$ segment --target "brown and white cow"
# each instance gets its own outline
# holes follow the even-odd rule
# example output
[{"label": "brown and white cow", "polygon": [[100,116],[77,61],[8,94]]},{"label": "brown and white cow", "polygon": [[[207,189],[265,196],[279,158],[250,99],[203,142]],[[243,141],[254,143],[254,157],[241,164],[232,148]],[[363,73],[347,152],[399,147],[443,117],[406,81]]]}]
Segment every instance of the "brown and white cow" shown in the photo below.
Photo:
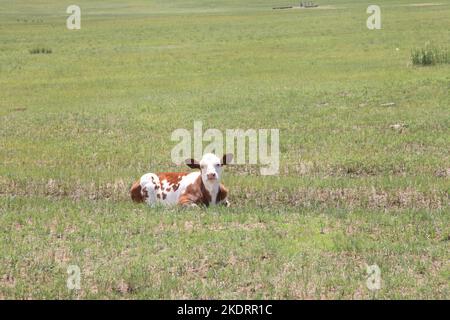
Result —
[{"label": "brown and white cow", "polygon": [[145,202],[151,206],[158,204],[168,205],[197,206],[221,205],[230,206],[227,198],[228,190],[220,183],[222,174],[222,167],[232,161],[232,154],[225,154],[222,159],[213,154],[209,153],[203,156],[200,163],[193,159],[186,160],[186,164],[191,168],[196,169],[200,169],[200,171],[188,173],[184,172],[152,173],[148,173],[144,175],[132,185],[130,192],[132,200],[136,202]]}]

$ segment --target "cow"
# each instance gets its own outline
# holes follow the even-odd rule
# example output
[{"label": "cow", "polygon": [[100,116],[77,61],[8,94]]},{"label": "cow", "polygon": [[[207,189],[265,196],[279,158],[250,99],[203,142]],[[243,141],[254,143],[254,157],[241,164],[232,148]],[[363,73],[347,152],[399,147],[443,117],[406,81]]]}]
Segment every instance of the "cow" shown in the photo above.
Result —
[{"label": "cow", "polygon": [[232,162],[233,154],[225,154],[222,159],[211,153],[206,153],[199,162],[193,159],[188,159],[184,162],[191,168],[200,170],[195,172],[179,172],[149,173],[145,174],[137,181],[132,186],[130,191],[131,199],[136,202],[145,202],[150,206],[154,206],[158,204],[167,205],[179,205],[185,207],[192,207],[216,205],[223,205],[228,207],[230,205],[227,197],[228,191],[221,182],[222,174],[222,167]]}]

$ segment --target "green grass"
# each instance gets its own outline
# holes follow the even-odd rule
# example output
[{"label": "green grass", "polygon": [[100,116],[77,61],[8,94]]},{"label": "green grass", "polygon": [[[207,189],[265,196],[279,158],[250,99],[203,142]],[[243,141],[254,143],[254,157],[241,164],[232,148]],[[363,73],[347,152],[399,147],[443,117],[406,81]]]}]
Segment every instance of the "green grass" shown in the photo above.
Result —
[{"label": "green grass", "polygon": [[[65,9],[74,2],[53,0],[29,1],[0,1],[0,239],[0,298],[330,298],[449,299],[449,146],[450,64],[439,64],[420,69],[411,64],[411,52],[429,42],[439,48],[448,47],[450,0],[434,6],[411,6],[421,1],[379,0],[382,12],[382,31],[366,29],[366,9],[369,3],[354,0],[318,2],[323,9],[294,10],[271,10],[274,5],[293,5],[288,1],[151,1],[78,1],[82,14],[81,31],[67,31]],[[260,176],[257,165],[230,166],[225,172],[225,183],[230,189],[233,208],[200,210],[153,209],[131,203],[127,192],[132,182],[147,171],[181,170],[170,162],[170,152],[177,142],[170,142],[171,132],[179,127],[192,130],[194,120],[203,120],[203,127],[221,129],[280,128],[280,176]],[[375,295],[366,288],[366,265],[378,264],[382,271],[382,289]],[[66,289],[67,266],[78,264],[82,274],[81,290],[77,292]],[[37,48],[51,50],[51,54],[29,54]]]},{"label": "green grass", "polygon": [[450,63],[450,51],[446,48],[440,48],[432,46],[428,44],[423,48],[417,48],[412,50],[411,57],[412,63],[415,65],[421,65],[426,66],[438,64],[446,64]]},{"label": "green grass", "polygon": [[52,52],[52,50],[47,48],[32,48],[34,49],[30,49],[29,52],[31,54],[51,54]]},{"label": "green grass", "polygon": [[[377,294],[377,298],[444,298],[448,296],[448,266],[443,258],[448,254],[448,219],[443,211],[412,210],[399,213],[369,210],[307,209],[287,207],[279,209],[246,207],[190,211],[151,209],[123,202],[50,200],[45,198],[19,199],[2,198],[2,220],[1,232],[3,265],[10,276],[3,279],[2,293],[4,297],[77,298],[298,298],[347,298],[364,299],[373,298],[373,294],[365,288],[366,265],[378,264],[382,271],[382,290]],[[69,264],[79,265],[82,273],[81,290],[75,293],[66,289],[66,269]]]}]

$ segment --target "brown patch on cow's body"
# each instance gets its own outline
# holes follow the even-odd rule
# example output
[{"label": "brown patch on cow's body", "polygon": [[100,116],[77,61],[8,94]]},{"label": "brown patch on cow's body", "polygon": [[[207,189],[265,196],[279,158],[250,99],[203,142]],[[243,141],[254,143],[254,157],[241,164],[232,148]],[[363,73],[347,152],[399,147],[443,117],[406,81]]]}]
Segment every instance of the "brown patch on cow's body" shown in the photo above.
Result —
[{"label": "brown patch on cow's body", "polygon": [[228,192],[227,188],[224,187],[224,185],[220,184],[219,188],[219,192],[217,193],[216,202],[217,203],[219,203],[227,198]]},{"label": "brown patch on cow's body", "polygon": [[166,180],[167,181],[169,185],[175,185],[179,184],[179,183],[183,177],[189,174],[190,173],[184,172],[167,172],[165,173],[157,173],[157,177],[158,176],[160,181]]},{"label": "brown patch on cow's body", "polygon": [[[163,201],[167,196],[164,192],[168,193],[177,191],[179,187],[181,181],[185,176],[189,174],[188,172],[165,172],[163,173],[157,173],[156,175],[158,176],[159,180],[159,184],[154,183],[153,179],[152,177],[152,182],[156,185],[155,190],[161,189],[162,197]],[[167,181],[167,187],[164,189],[163,185],[163,181]],[[157,197],[160,198],[161,196]]]},{"label": "brown patch on cow's body", "polygon": [[[195,182],[187,187],[183,195],[179,199],[178,203],[182,205],[188,205],[193,204],[200,205],[204,205],[208,207],[212,200],[211,194],[209,192],[205,187],[202,180],[200,175],[195,181]],[[227,198],[228,190],[221,184],[220,184],[218,193],[216,197],[216,204],[222,201]]]},{"label": "brown patch on cow's body", "polygon": [[179,199],[178,203],[182,205],[188,205],[192,204],[209,206],[209,204],[211,201],[211,196],[204,186],[200,175],[195,181],[195,182],[189,185],[186,189],[184,193]]},{"label": "brown patch on cow's body", "polygon": [[140,203],[140,202],[144,202],[144,198],[142,193],[141,191],[141,187],[140,182],[138,179],[132,186],[130,190],[130,194],[133,201]]},{"label": "brown patch on cow's body", "polygon": [[[185,176],[189,174],[188,172],[166,172],[162,173],[157,173],[158,179],[159,177],[160,184],[155,187],[155,191],[161,188],[161,194],[162,195],[157,198],[161,198],[164,200],[166,199],[167,195],[166,193],[174,192],[178,190],[181,181]],[[164,189],[163,185],[163,181],[167,181],[167,187]]]},{"label": "brown patch on cow's body", "polygon": [[145,187],[144,187],[141,192],[141,193],[143,197],[144,202],[146,198],[147,199],[149,197],[147,188]]}]

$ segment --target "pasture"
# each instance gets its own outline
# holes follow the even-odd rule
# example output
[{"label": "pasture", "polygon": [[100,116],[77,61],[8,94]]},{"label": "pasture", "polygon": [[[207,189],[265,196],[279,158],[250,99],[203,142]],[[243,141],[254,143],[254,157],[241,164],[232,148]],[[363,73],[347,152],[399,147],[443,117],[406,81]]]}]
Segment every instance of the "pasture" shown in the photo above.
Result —
[{"label": "pasture", "polygon": [[[287,0],[173,0],[114,0],[108,1],[0,0],[0,299],[144,299],[203,298],[346,299],[449,299],[450,267],[449,161],[450,139],[450,64],[412,66],[411,50],[427,45],[448,46],[450,37],[450,0],[426,4],[422,1],[380,0],[382,30],[367,30],[367,6],[374,3],[354,0],[322,0],[318,9],[271,10],[274,5],[293,5]],[[226,167],[223,181],[230,190],[231,207],[184,210],[153,208],[131,202],[128,191],[132,183],[145,172],[190,170],[171,163],[171,133],[180,127],[192,130],[194,121],[202,121],[204,128],[241,129],[278,128],[280,133],[280,175],[261,176],[257,165],[238,165]],[[73,3],[81,6],[81,30],[66,29],[67,7]],[[373,292],[367,288],[367,265],[378,265],[381,271],[381,289]],[[78,265],[81,272],[80,290],[69,290],[66,285],[69,265]]]}]

